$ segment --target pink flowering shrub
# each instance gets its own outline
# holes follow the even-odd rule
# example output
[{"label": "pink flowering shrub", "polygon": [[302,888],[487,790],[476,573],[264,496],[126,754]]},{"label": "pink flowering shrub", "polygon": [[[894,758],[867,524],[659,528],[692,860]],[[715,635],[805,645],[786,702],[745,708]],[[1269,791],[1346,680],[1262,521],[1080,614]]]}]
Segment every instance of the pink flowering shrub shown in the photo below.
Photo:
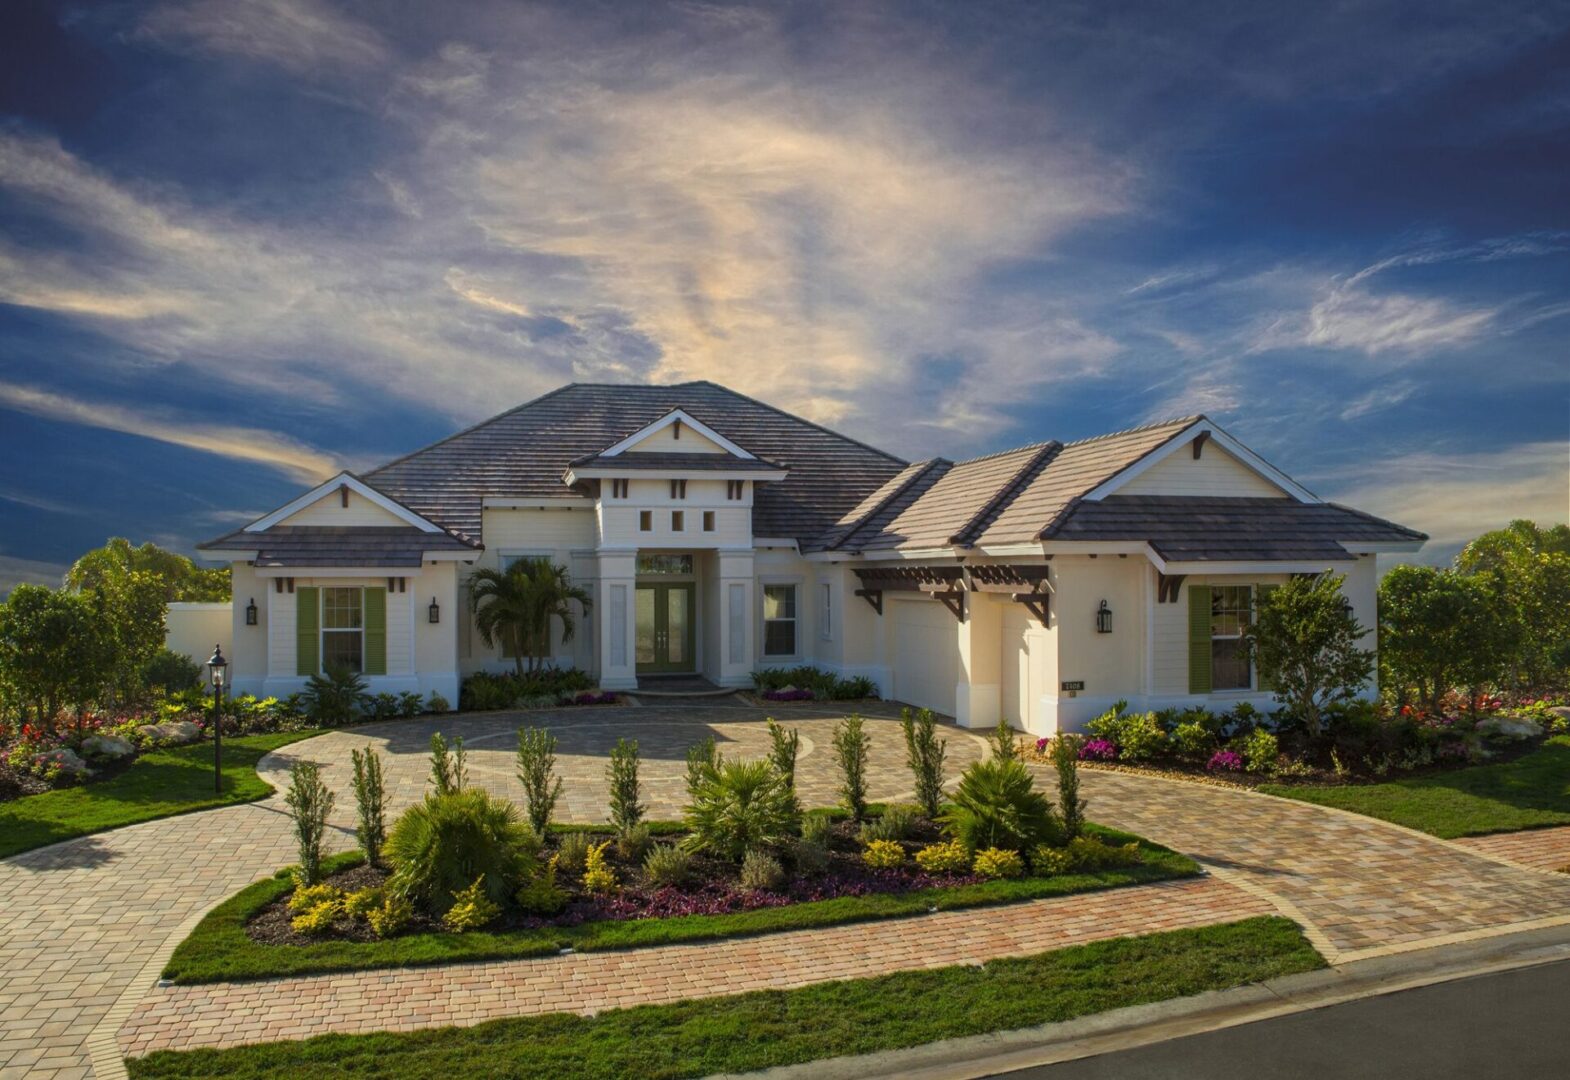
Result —
[{"label": "pink flowering shrub", "polygon": [[1244,760],[1240,754],[1231,750],[1219,750],[1211,756],[1206,766],[1207,770],[1213,772],[1225,771],[1230,772],[1242,771],[1244,767]]},{"label": "pink flowering shrub", "polygon": [[1080,760],[1097,761],[1111,761],[1116,759],[1118,755],[1118,748],[1111,742],[1105,739],[1097,738],[1088,740],[1081,746],[1079,756]]}]

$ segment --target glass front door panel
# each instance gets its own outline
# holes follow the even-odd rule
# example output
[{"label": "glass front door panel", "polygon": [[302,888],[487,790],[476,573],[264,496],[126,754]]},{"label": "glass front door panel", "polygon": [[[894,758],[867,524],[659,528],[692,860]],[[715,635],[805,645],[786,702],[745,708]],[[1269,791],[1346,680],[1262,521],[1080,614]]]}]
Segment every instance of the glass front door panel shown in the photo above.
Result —
[{"label": "glass front door panel", "polygon": [[657,645],[658,637],[656,597],[656,589],[641,587],[636,589],[635,614],[635,662],[640,667],[652,665],[657,661]]},{"label": "glass front door panel", "polygon": [[673,587],[666,590],[667,613],[666,628],[666,660],[673,668],[682,669],[690,665],[687,647],[691,618],[689,607],[691,593],[687,588]]},{"label": "glass front door panel", "polygon": [[642,672],[684,672],[693,670],[695,633],[694,616],[694,589],[688,584],[638,586],[636,600],[635,657],[637,669]]}]

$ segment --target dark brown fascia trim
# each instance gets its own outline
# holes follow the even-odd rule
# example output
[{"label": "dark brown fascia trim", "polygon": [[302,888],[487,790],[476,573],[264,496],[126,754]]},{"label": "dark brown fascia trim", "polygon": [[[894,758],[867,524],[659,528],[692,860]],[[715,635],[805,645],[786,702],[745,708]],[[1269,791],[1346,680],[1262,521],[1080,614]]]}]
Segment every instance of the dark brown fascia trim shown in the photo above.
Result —
[{"label": "dark brown fascia trim", "polygon": [[935,469],[942,466],[946,469],[952,466],[952,462],[940,457],[932,458],[920,469],[881,500],[858,521],[847,529],[840,538],[822,549],[828,551],[840,550],[868,523],[873,520],[914,486],[923,480]]},{"label": "dark brown fascia trim", "polygon": [[1052,439],[1039,448],[1020,468],[949,540],[950,545],[971,548],[991,517],[1007,506],[1057,455],[1063,448],[1063,443]]}]

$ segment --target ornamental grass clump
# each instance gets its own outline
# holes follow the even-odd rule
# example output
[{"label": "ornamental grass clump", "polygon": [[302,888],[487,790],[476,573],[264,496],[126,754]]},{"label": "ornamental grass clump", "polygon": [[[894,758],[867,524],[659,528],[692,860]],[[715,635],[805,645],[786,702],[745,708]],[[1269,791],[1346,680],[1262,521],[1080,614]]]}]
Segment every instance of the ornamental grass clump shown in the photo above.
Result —
[{"label": "ornamental grass clump", "polygon": [[942,818],[945,828],[970,851],[991,848],[1024,851],[1059,837],[1061,828],[1049,800],[1034,789],[1032,777],[1021,761],[991,758],[972,764],[962,775],[950,809]]},{"label": "ornamental grass clump", "polygon": [[482,789],[468,789],[444,795],[432,795],[404,812],[391,831],[385,851],[394,869],[387,886],[436,918],[443,916],[452,905],[454,895],[470,887],[476,879],[482,879],[489,900],[499,905],[508,901],[521,883],[537,869],[540,841],[509,801],[491,796]]},{"label": "ornamental grass clump", "polygon": [[874,869],[896,869],[905,863],[905,852],[902,845],[892,840],[871,840],[862,853],[862,860],[868,866]]},{"label": "ornamental grass clump", "polygon": [[524,789],[529,823],[537,835],[544,836],[563,787],[562,780],[554,775],[556,738],[543,728],[519,727],[516,757],[518,778]]},{"label": "ornamental grass clump", "polygon": [[907,752],[906,760],[915,782],[915,799],[928,819],[934,819],[940,814],[944,781],[943,768],[947,741],[938,737],[936,719],[931,709],[923,708],[915,712],[905,707],[901,712],[901,725]]},{"label": "ornamental grass clump", "polygon": [[689,850],[704,852],[738,862],[750,851],[780,848],[796,834],[800,824],[795,799],[780,775],[767,761],[719,760],[717,764],[705,767],[690,804],[685,810],[683,818],[691,831],[684,842]]},{"label": "ornamental grass clump", "polygon": [[982,877],[991,879],[1020,877],[1024,874],[1025,864],[1019,852],[1013,850],[997,848],[986,848],[977,851],[972,866],[973,871]]},{"label": "ornamental grass clump", "polygon": [[853,715],[843,718],[834,731],[833,745],[842,776],[841,793],[842,804],[856,822],[862,821],[866,814],[866,766],[871,739],[864,729],[864,722],[859,715]]},{"label": "ornamental grass clump", "polygon": [[353,767],[353,790],[356,802],[357,820],[356,837],[369,865],[380,866],[386,834],[386,822],[385,817],[387,801],[380,758],[373,749],[362,750],[356,749],[351,752]]},{"label": "ornamental grass clump", "polygon": [[304,884],[313,885],[321,880],[322,844],[328,818],[334,805],[335,797],[320,778],[320,769],[315,762],[299,761],[292,766],[290,772],[291,779],[286,798],[293,825],[299,858],[299,875]]},{"label": "ornamental grass clump", "polygon": [[915,858],[917,865],[923,870],[930,873],[965,873],[971,866],[971,857],[964,845],[957,840],[950,840],[926,846],[916,852]]},{"label": "ornamental grass clump", "polygon": [[675,845],[660,845],[651,850],[642,864],[647,881],[656,886],[679,887],[688,884],[693,877],[692,857],[690,853]]},{"label": "ornamental grass clump", "polygon": [[783,889],[787,880],[785,872],[779,861],[771,854],[758,850],[747,851],[742,863],[739,878],[740,887],[749,891],[762,892],[777,892]]}]

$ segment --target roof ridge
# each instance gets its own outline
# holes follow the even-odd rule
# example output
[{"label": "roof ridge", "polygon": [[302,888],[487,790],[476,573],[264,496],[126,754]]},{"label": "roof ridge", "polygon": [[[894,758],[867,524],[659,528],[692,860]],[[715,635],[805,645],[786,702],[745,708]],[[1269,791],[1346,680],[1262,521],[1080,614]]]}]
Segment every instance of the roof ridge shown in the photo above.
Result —
[{"label": "roof ridge", "polygon": [[1078,446],[1113,438],[1151,431],[1161,428],[1180,425],[1186,427],[1201,421],[1209,421],[1205,414],[1193,414],[1188,416],[1155,422],[1130,428],[1071,441],[1064,444],[1065,447]]},{"label": "roof ridge", "polygon": [[808,426],[904,466],[913,464],[886,451],[823,425],[746,394],[710,380],[694,380],[690,382],[676,385],[705,385],[770,411],[791,420]]},{"label": "roof ridge", "polygon": [[971,458],[954,461],[955,466],[961,466],[979,463],[1027,451],[1039,452],[1042,448],[1053,445],[1062,446],[1061,441],[1054,439],[1047,439],[1036,442],[1025,444],[1017,447],[1001,450]]},{"label": "roof ridge", "polygon": [[905,481],[901,483],[850,526],[835,540],[826,546],[824,550],[839,550],[853,537],[926,476],[935,468],[945,464],[952,468],[954,463],[940,457],[934,457],[923,461],[909,464],[905,467],[915,470]]},{"label": "roof ridge", "polygon": [[1032,455],[950,538],[950,543],[956,545],[971,546],[990,521],[1016,497],[1023,488],[1054,460],[1063,447],[1062,443],[1052,440],[1038,446]]}]

